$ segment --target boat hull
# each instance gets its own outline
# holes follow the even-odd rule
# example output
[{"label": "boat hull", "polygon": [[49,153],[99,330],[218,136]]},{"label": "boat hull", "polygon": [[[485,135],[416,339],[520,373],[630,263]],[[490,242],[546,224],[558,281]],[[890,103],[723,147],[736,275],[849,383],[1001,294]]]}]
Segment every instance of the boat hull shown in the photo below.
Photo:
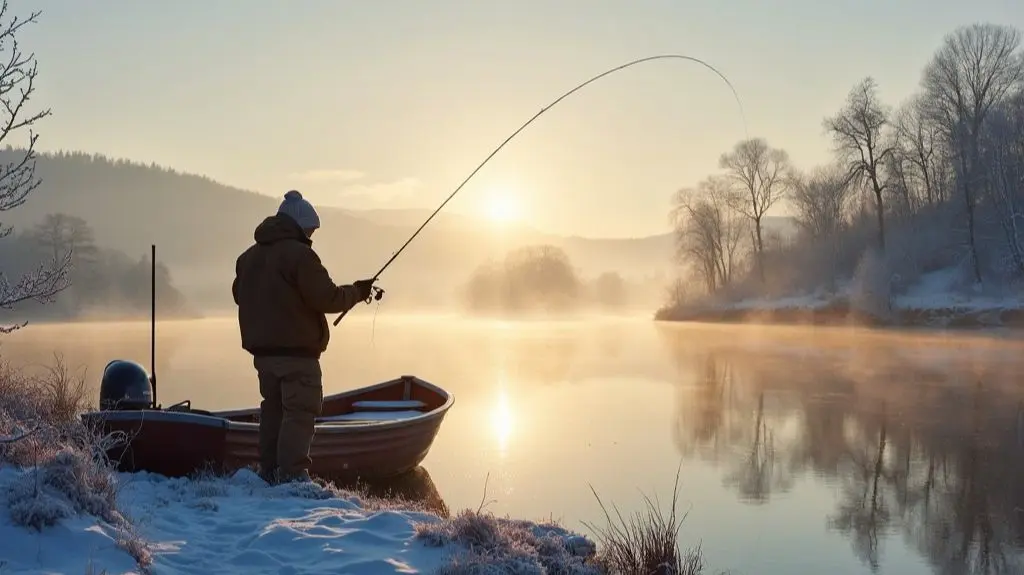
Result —
[{"label": "boat hull", "polygon": [[[377,401],[416,401],[423,405],[423,411],[411,417],[391,420],[317,423],[310,449],[312,475],[336,481],[349,481],[395,477],[416,468],[426,457],[454,400],[451,394],[418,378],[404,377],[369,387],[324,397],[323,414],[328,417],[351,413],[356,402]],[[241,468],[255,468],[259,461],[259,409],[252,409],[218,412],[204,412],[193,410],[155,410],[91,411],[83,415],[84,422],[104,434],[114,433],[121,441],[106,452],[122,472],[147,471],[173,477],[204,471],[228,473]]]}]

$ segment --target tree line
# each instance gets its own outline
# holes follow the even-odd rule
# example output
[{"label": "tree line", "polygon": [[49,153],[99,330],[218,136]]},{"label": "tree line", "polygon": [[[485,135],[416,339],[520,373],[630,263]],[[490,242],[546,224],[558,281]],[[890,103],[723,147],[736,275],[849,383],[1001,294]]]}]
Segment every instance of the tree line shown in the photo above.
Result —
[{"label": "tree line", "polygon": [[[962,26],[949,33],[922,70],[919,90],[893,108],[881,100],[875,79],[869,76],[854,84],[841,108],[821,121],[823,130],[831,137],[833,157],[829,162],[806,171],[795,169],[787,152],[758,137],[741,141],[719,158],[720,172],[674,194],[670,215],[675,231],[678,259],[686,271],[672,303],[679,307],[696,299],[721,301],[757,295],[783,295],[823,289],[833,294],[844,284],[886,299],[908,287],[924,273],[947,268],[962,271],[962,285],[990,287],[1024,277],[1024,56],[1021,31],[1010,26],[981,23]],[[764,233],[765,213],[784,202],[790,207],[800,231],[790,239]]]},{"label": "tree line", "polygon": [[[22,306],[20,317],[69,320],[91,315],[122,317],[144,316],[150,309],[153,272],[148,252],[136,259],[121,251],[97,246],[93,230],[83,218],[63,213],[54,213],[19,234],[12,234],[8,241],[0,244],[0,258],[9,272],[31,274],[38,261],[66,263],[67,285],[45,307],[28,303]],[[188,307],[184,297],[174,285],[168,267],[158,262],[156,266],[156,294],[159,312],[174,316],[188,313]]]},{"label": "tree line", "polygon": [[609,311],[621,310],[628,304],[630,286],[618,272],[604,272],[589,282],[579,275],[565,251],[557,246],[542,244],[525,246],[509,251],[501,261],[488,261],[476,268],[462,289],[462,300],[468,310],[478,313],[562,313],[574,311],[588,304]]}]

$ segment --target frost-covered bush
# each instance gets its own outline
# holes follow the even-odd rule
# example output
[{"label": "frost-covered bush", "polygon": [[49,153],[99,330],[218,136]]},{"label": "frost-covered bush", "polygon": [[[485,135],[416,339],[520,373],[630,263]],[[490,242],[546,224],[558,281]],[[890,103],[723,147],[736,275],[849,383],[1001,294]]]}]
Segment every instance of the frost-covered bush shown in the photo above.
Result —
[{"label": "frost-covered bush", "polygon": [[0,359],[0,435],[8,438],[0,447],[0,464],[18,468],[18,475],[7,484],[3,494],[13,521],[19,525],[39,529],[53,525],[63,518],[80,513],[92,515],[116,525],[123,524],[123,519],[116,509],[116,480],[113,469],[100,448],[103,439],[90,432],[79,420],[78,415],[86,405],[86,386],[82,377],[73,377],[58,356],[54,365],[46,369],[42,375],[33,375],[16,369]]},{"label": "frost-covered bush", "polygon": [[86,386],[84,376],[72,374],[58,355],[53,365],[36,374],[16,369],[0,356],[0,437],[6,437],[10,440],[0,443],[0,461],[22,467],[40,465],[53,458],[64,449],[81,450],[96,454],[103,439],[87,428],[79,418],[80,413],[88,407]]},{"label": "frost-covered bush", "polygon": [[16,369],[0,357],[0,438],[0,470],[5,471],[0,488],[0,499],[13,523],[30,529],[43,530],[75,515],[86,514],[105,521],[116,532],[116,544],[132,556],[143,569],[152,564],[152,555],[145,541],[137,535],[130,521],[117,507],[117,478],[111,462],[106,458],[104,445],[112,439],[98,435],[81,422],[79,415],[88,405],[84,377],[72,375],[58,356],[55,364],[37,375]]},{"label": "frost-covered bush", "polygon": [[92,515],[114,525],[122,525],[126,522],[116,507],[116,478],[108,468],[95,460],[88,452],[65,447],[53,457],[40,465],[24,471],[14,480],[7,485],[5,496],[11,517],[15,524],[40,530],[53,525],[62,519],[81,513]]},{"label": "frost-covered bush", "polygon": [[892,285],[894,273],[885,257],[880,255],[877,251],[871,250],[865,253],[857,267],[850,283],[849,301],[852,308],[876,317],[888,317],[892,307]]},{"label": "frost-covered bush", "polygon": [[453,556],[438,572],[445,575],[459,575],[495,573],[513,573],[527,575],[561,574],[570,575],[597,575],[603,572],[593,561],[595,549],[593,543],[556,525],[535,523],[495,517],[491,514],[467,509],[447,520],[416,524],[416,537],[428,545],[437,547],[456,545],[464,551]]}]

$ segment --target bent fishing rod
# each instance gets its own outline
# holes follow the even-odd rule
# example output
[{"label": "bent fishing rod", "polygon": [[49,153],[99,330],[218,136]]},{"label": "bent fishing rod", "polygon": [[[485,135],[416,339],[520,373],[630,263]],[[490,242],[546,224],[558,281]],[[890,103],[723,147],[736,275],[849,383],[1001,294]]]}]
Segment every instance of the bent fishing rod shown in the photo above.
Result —
[{"label": "bent fishing rod", "polygon": [[[743,125],[745,136],[749,137],[744,110],[737,91],[727,77],[713,66],[699,58],[678,54],[660,54],[636,59],[609,69],[590,78],[570,89],[542,108],[511,134],[484,159],[425,220],[406,241],[385,263],[371,279],[373,283],[387,269],[426,226],[465,185],[507,144],[545,112],[579,90],[604,77],[633,66],[643,63],[658,60],[683,60],[699,64],[716,74],[727,85],[738,105]],[[367,300],[367,304],[374,299],[380,301],[384,293],[381,288],[373,286],[373,291]],[[333,323],[336,327],[348,312],[347,310],[340,313]]]}]

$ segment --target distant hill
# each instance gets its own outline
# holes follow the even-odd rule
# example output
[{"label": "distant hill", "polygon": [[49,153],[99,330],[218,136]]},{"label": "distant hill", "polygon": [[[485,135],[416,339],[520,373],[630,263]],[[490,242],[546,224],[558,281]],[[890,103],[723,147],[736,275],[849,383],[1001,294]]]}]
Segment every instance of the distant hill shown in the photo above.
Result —
[{"label": "distant hill", "polygon": [[[94,227],[97,243],[136,257],[148,252],[150,244],[156,243],[158,259],[169,267],[176,283],[190,300],[206,309],[231,307],[229,288],[236,256],[251,243],[255,224],[276,210],[279,199],[166,168],[83,153],[40,154],[36,169],[43,182],[22,207],[0,214],[4,224],[25,230],[49,213],[62,212],[84,218]],[[671,276],[673,243],[670,233],[633,239],[602,239],[559,236],[524,227],[501,234],[471,217],[441,212],[382,277],[382,284],[389,292],[389,300],[416,303],[447,301],[476,266],[489,258],[500,258],[507,250],[529,243],[547,242],[564,248],[583,276],[595,276],[605,271],[615,271],[629,278]],[[320,210],[323,227],[315,238],[315,246],[337,282],[372,275],[427,217],[429,210],[346,210],[324,206]],[[0,150],[0,162],[12,160],[14,152]]]},{"label": "distant hill", "polygon": [[[607,270],[618,271],[622,274],[644,276],[656,274],[660,270],[668,272],[675,249],[673,235],[668,233],[632,238],[594,238],[558,235],[542,232],[524,224],[514,228],[513,236],[518,243],[551,243],[564,249],[575,265],[588,274],[597,274]],[[372,210],[345,210],[349,214],[375,223],[407,226],[414,231],[430,214],[431,210],[415,209],[376,209]],[[488,231],[486,222],[481,222],[460,214],[447,214],[440,212],[428,226],[443,226],[448,234],[457,231],[472,234],[486,235]],[[790,217],[766,216],[763,222],[766,231],[778,233],[784,237],[791,237],[796,231],[795,221]]]}]

